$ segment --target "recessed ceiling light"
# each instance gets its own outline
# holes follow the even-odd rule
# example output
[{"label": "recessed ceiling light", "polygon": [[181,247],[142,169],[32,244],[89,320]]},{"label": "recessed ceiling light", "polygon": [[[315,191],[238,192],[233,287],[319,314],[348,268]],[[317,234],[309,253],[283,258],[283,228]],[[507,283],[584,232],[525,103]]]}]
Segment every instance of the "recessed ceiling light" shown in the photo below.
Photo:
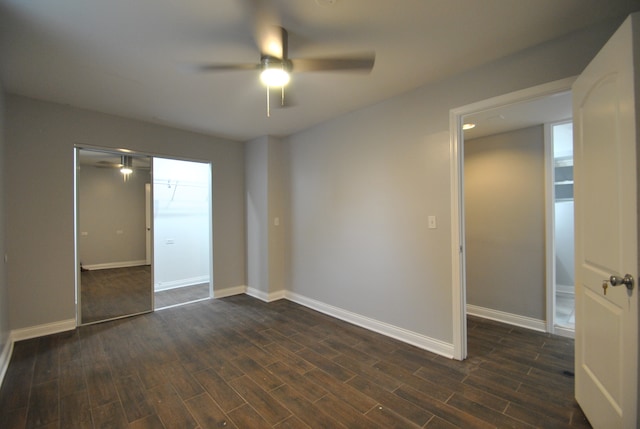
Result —
[{"label": "recessed ceiling light", "polygon": [[468,130],[472,129],[476,127],[476,124],[472,123],[464,123],[462,127],[463,130]]}]

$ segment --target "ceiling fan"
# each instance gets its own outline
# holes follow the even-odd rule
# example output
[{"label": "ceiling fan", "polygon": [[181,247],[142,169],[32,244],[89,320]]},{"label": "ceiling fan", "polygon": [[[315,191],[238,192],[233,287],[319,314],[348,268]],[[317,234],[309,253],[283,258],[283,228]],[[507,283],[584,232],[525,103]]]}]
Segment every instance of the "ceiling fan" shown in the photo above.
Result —
[{"label": "ceiling fan", "polygon": [[208,72],[238,70],[260,70],[260,79],[267,88],[267,116],[270,117],[269,90],[273,87],[281,89],[281,106],[285,105],[284,94],[284,88],[290,81],[291,73],[321,71],[353,71],[370,72],[375,64],[375,53],[369,52],[346,57],[318,58],[288,58],[288,31],[279,25],[279,20],[273,10],[266,7],[266,2],[254,0],[255,19],[254,38],[260,53],[260,63],[223,64],[225,63],[203,64],[197,68],[201,71]]},{"label": "ceiling fan", "polygon": [[105,160],[100,160],[96,161],[93,165],[98,168],[105,168],[118,169],[124,174],[129,174],[135,170],[139,169],[144,170],[149,170],[150,166],[145,163],[141,163],[137,162],[134,165],[134,157],[129,155],[122,155],[120,158],[120,162],[109,161]]}]

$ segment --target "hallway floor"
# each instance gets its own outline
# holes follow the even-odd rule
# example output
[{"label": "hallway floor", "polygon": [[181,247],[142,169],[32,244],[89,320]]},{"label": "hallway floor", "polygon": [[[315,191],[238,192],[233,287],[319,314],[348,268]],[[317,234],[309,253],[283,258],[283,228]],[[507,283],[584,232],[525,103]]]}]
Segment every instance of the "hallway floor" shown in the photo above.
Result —
[{"label": "hallway floor", "polygon": [[575,329],[575,298],[573,294],[570,295],[566,294],[556,294],[556,318],[555,322],[557,327],[558,326],[566,328]]}]

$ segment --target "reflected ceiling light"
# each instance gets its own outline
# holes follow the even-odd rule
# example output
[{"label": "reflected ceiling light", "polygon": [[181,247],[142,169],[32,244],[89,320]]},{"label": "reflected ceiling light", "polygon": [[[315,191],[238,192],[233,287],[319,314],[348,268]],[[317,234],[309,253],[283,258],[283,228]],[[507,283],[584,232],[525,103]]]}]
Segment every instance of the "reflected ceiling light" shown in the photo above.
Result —
[{"label": "reflected ceiling light", "polygon": [[122,164],[120,171],[123,175],[127,176],[133,172],[132,163],[132,157],[127,155],[123,155],[121,158],[121,166]]},{"label": "reflected ceiling light", "polygon": [[468,130],[472,129],[476,127],[476,124],[472,123],[464,123],[462,127],[463,130]]}]

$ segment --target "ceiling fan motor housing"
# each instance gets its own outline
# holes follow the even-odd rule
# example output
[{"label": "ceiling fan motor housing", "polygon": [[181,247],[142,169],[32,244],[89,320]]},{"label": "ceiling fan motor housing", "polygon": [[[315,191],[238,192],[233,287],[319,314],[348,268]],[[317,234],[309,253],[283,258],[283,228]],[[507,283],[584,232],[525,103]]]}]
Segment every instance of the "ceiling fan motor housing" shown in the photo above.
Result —
[{"label": "ceiling fan motor housing", "polygon": [[261,55],[261,70],[274,69],[281,69],[289,73],[292,69],[292,62],[287,59],[282,59],[267,55]]}]

